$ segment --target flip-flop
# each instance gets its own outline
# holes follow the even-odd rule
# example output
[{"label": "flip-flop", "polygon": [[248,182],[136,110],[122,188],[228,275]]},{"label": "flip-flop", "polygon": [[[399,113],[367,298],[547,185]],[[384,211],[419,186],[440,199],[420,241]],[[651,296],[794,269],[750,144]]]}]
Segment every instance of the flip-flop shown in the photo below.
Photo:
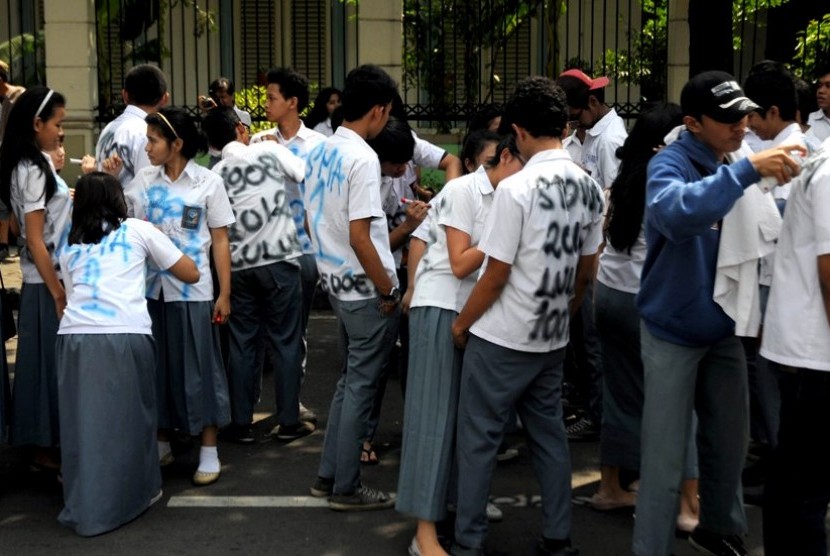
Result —
[{"label": "flip-flop", "polygon": [[586,506],[596,511],[603,512],[613,512],[633,509],[636,505],[625,502],[603,499],[598,499],[593,496],[578,496],[573,499],[573,502],[578,505]]},{"label": "flip-flop", "polygon": [[[376,453],[373,448],[369,448],[363,447],[362,450],[360,463],[363,465],[374,466],[379,464],[379,459]],[[366,460],[363,459],[363,454],[367,455],[366,456]]]}]

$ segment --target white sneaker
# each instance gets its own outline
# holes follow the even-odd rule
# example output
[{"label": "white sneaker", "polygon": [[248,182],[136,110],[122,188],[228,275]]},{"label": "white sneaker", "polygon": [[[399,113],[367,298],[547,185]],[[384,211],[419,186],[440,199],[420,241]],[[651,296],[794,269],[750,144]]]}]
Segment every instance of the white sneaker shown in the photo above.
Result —
[{"label": "white sneaker", "polygon": [[504,518],[502,510],[492,503],[488,501],[486,508],[486,514],[489,522],[500,522]]}]

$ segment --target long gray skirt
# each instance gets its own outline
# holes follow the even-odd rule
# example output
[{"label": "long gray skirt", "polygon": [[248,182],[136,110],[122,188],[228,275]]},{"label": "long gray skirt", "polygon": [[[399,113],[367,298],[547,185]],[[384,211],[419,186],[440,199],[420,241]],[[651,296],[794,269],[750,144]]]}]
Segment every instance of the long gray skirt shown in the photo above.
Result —
[{"label": "long gray skirt", "polygon": [[400,512],[428,521],[439,521],[446,516],[447,498],[454,465],[455,436],[462,358],[462,352],[454,347],[451,335],[451,325],[458,314],[454,311],[433,307],[414,307],[409,314],[410,335],[409,360],[403,429],[402,449],[396,508]]},{"label": "long gray skirt", "polygon": [[148,299],[148,309],[152,319],[154,337],[158,348],[157,357],[156,389],[158,404],[158,424],[160,429],[175,429],[197,436],[207,426],[224,426],[230,422],[230,410],[227,380],[222,361],[217,325],[212,324],[213,303],[208,301],[200,302],[166,302]]},{"label": "long gray skirt", "polygon": [[21,293],[21,304],[18,319],[18,343],[12,394],[12,407],[10,440],[13,445],[57,446],[60,442],[57,379],[55,355],[55,343],[59,324],[53,298],[44,284],[24,284]]},{"label": "long gray skirt", "polygon": [[81,334],[58,336],[56,349],[58,361],[58,382],[60,397],[61,444],[64,506],[57,520],[84,536],[92,536],[107,532],[135,518],[147,509],[153,496],[161,490],[161,484],[156,437],[157,424],[154,378],[154,343],[151,336],[138,334]]}]

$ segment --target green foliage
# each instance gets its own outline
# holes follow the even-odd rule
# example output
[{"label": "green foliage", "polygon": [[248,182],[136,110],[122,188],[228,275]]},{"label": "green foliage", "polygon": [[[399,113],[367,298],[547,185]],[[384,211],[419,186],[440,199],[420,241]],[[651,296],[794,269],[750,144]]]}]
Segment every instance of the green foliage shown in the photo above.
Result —
[{"label": "green foliage", "polygon": [[732,5],[732,22],[733,34],[732,39],[734,51],[740,51],[742,47],[742,32],[747,25],[751,25],[760,28],[764,26],[764,22],[758,19],[758,13],[787,4],[791,0],[733,0]]},{"label": "green foliage", "polygon": [[797,42],[793,59],[793,72],[810,82],[814,79],[818,70],[830,63],[830,12],[823,15],[820,20],[811,20],[808,24],[807,28],[797,33]]},{"label": "green foliage", "polygon": [[631,49],[607,49],[595,64],[597,71],[601,68],[603,73],[621,82],[639,85],[641,89],[641,95],[648,100],[656,100],[664,97],[666,88],[667,47],[667,28],[668,0],[641,0],[642,12],[642,28],[638,30],[633,29],[620,18],[619,25],[629,30]]},{"label": "green foliage", "polygon": [[266,100],[266,86],[254,85],[250,87],[238,90],[234,94],[235,103],[239,107],[249,112],[252,118],[251,134],[264,130],[274,128],[273,124],[267,121],[265,117],[264,108]]},{"label": "green foliage", "polygon": [[45,82],[45,60],[44,37],[43,31],[39,31],[36,35],[25,33],[13,37],[9,40],[0,44],[0,59],[8,62],[15,83],[28,87]]}]

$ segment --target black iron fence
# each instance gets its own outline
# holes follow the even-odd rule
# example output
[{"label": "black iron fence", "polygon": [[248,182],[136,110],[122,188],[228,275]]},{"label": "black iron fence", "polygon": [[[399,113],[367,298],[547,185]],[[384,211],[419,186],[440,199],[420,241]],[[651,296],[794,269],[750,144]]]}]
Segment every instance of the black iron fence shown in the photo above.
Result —
[{"label": "black iron fence", "polygon": [[[669,46],[679,50],[690,48],[687,44],[672,43],[670,20],[690,15],[670,13],[667,0],[404,0],[403,96],[411,117],[441,128],[461,126],[484,105],[503,102],[518,80],[530,74],[556,75],[575,66],[595,75],[607,75],[613,79],[605,98],[626,118],[636,117],[643,102],[667,99]],[[807,0],[723,0],[726,33],[722,64],[742,79],[752,65],[765,57],[790,62],[796,73],[809,76],[830,43],[830,4]]]},{"label": "black iron fence", "polygon": [[9,64],[10,70],[10,79],[12,83],[28,86],[46,83],[44,52],[43,15],[43,6],[42,1],[23,0],[0,0],[0,12],[5,17],[0,17],[0,59]]}]

